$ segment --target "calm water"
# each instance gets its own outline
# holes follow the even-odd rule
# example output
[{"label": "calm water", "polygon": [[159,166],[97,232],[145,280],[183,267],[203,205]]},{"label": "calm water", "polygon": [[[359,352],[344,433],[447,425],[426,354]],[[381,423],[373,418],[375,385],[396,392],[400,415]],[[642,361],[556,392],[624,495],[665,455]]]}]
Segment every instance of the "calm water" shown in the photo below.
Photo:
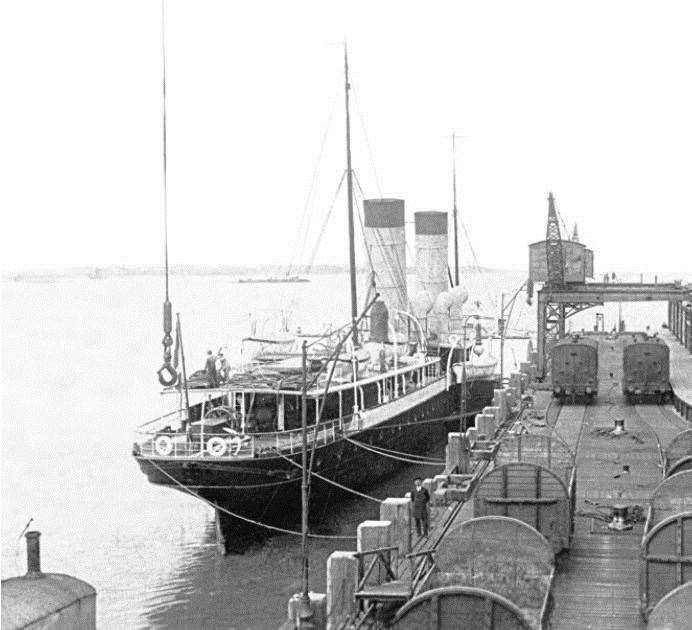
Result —
[{"label": "calm water", "polygon": [[[300,588],[299,540],[291,536],[275,536],[241,556],[218,557],[215,551],[212,510],[181,493],[149,485],[130,455],[134,426],[157,415],[161,409],[155,372],[161,362],[161,280],[144,277],[100,280],[74,279],[43,283],[4,282],[2,288],[2,571],[5,578],[25,571],[24,544],[17,538],[29,519],[42,533],[43,570],[73,574],[93,584],[98,592],[98,620],[100,628],[274,628],[283,621],[289,596]],[[294,325],[313,326],[345,322],[346,276],[316,276],[310,284],[282,285],[243,285],[221,277],[174,277],[172,287],[173,310],[181,312],[189,371],[202,367],[206,350],[225,345],[237,353],[240,338],[248,333],[249,312],[258,320],[258,333],[271,327],[281,306],[290,308]],[[496,273],[470,277],[466,283],[473,300],[478,295],[491,315],[500,291],[512,291],[524,280],[521,273]],[[376,516],[376,505],[359,499],[325,516],[325,532],[353,535],[358,521]],[[326,557],[335,549],[351,549],[354,543],[317,541],[311,544],[311,577],[314,590],[324,590]],[[660,324],[666,317],[662,304],[627,305],[622,308],[629,327]],[[402,495],[418,469],[410,468],[369,492],[378,497]],[[524,328],[535,329],[535,312],[522,301],[515,308]],[[508,345],[506,356],[508,370],[524,357],[520,344]],[[574,320],[574,328],[592,327],[595,311],[588,311]],[[607,328],[616,322],[617,305],[604,308]]]}]

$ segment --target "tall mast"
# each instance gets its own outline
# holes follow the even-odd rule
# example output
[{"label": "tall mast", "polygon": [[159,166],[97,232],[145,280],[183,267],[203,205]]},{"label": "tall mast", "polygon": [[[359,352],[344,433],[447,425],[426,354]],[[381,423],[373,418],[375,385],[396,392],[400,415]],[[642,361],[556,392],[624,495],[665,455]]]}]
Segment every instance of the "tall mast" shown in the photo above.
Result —
[{"label": "tall mast", "polygon": [[459,274],[459,257],[458,234],[458,220],[457,199],[456,176],[456,162],[455,139],[455,135],[453,132],[452,137],[453,177],[453,214],[454,236],[454,242],[455,286],[459,286],[460,281]]},{"label": "tall mast", "polygon": [[350,87],[348,65],[347,45],[344,41],[345,100],[346,129],[347,185],[348,213],[349,247],[349,262],[352,332],[354,346],[358,344],[357,318],[358,314],[355,253],[354,217],[353,206],[353,183],[351,159],[349,93]]}]

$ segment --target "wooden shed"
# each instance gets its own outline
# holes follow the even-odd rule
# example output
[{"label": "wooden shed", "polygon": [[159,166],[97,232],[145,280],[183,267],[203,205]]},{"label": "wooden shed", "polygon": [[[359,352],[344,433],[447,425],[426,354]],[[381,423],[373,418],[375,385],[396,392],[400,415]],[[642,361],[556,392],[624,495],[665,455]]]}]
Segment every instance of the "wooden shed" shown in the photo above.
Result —
[{"label": "wooden shed", "polygon": [[676,465],[679,460],[692,457],[692,429],[686,429],[677,434],[666,447],[664,452],[665,458],[666,473],[670,474],[671,469],[676,468]]},{"label": "wooden shed", "polygon": [[692,581],[677,587],[661,599],[656,605],[649,616],[647,630],[689,630],[692,618]]},{"label": "wooden shed", "polygon": [[570,485],[563,480],[563,472],[556,472],[534,463],[516,462],[501,465],[485,474],[479,482],[474,495],[473,512],[475,517],[492,515],[512,517],[529,524],[544,536],[550,543],[554,553],[569,547],[573,530],[574,490],[576,483],[572,475]]},{"label": "wooden shed", "polygon": [[640,550],[640,604],[642,614],[646,617],[663,597],[676,588],[692,579],[692,471],[684,471],[666,478],[656,488],[652,494]]},{"label": "wooden shed", "polygon": [[421,594],[402,607],[395,620],[394,627],[401,628],[540,628],[547,614],[547,605],[554,574],[554,558],[551,545],[538,531],[521,521],[507,517],[487,516],[453,524],[437,547],[436,558],[436,571],[431,581],[432,589]]}]

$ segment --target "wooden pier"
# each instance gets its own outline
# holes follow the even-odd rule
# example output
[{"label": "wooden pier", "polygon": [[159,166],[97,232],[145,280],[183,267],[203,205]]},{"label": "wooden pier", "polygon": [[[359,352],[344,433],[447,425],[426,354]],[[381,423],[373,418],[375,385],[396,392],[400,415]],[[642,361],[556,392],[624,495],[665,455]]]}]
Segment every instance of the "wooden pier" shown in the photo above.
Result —
[{"label": "wooden pier", "polygon": [[[569,409],[570,421],[575,420],[574,413],[582,413],[581,438],[576,448],[577,474],[577,506],[574,535],[570,552],[559,558],[553,593],[554,604],[551,619],[551,629],[626,629],[647,628],[640,613],[640,546],[643,535],[645,507],[664,474],[659,443],[666,444],[680,431],[686,428],[686,423],[668,408],[654,405],[626,406],[617,387],[613,385],[610,394],[593,407],[576,407]],[[611,380],[620,384],[621,346],[616,342],[600,339],[599,350],[602,359],[600,367],[600,382],[604,384]],[[641,508],[642,519],[629,530],[621,531],[609,529],[607,520],[610,514],[602,508],[620,503],[628,505],[630,510]],[[609,432],[613,429],[614,419],[625,417],[626,434],[615,438]],[[561,414],[558,430],[565,428],[565,408]],[[616,379],[608,377],[612,371]]]},{"label": "wooden pier", "polygon": [[[358,528],[358,552],[335,552],[328,578],[325,611],[326,628],[451,628],[652,629],[666,626],[647,624],[647,618],[675,622],[688,591],[684,584],[692,578],[692,427],[678,412],[680,405],[628,404],[622,392],[623,345],[627,336],[599,334],[599,394],[594,404],[559,404],[548,391],[531,389],[527,375],[511,375],[513,384],[496,394],[501,406],[485,408],[466,435],[474,446],[464,475],[455,468],[459,434],[449,433],[446,470],[426,482],[435,501],[432,535],[413,541],[410,507],[404,499],[387,499],[393,504],[381,512],[380,521],[367,521]],[[671,347],[671,381],[676,401],[689,401],[692,355],[670,335],[665,336]],[[508,417],[498,411],[525,399],[533,407]],[[616,431],[616,421],[624,421],[624,432]],[[526,364],[528,373],[535,373],[535,364]],[[493,423],[493,413],[507,420]]]}]

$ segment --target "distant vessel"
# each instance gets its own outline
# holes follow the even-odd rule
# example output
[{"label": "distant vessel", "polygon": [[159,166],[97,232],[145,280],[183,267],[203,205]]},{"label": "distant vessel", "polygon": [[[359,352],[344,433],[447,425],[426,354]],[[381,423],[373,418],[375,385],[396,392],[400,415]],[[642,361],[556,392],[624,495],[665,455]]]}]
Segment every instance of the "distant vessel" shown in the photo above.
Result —
[{"label": "distant vessel", "polygon": [[238,280],[238,283],[306,283],[311,281],[307,278],[300,277],[293,275],[291,276],[284,276],[260,278],[242,278]]}]

